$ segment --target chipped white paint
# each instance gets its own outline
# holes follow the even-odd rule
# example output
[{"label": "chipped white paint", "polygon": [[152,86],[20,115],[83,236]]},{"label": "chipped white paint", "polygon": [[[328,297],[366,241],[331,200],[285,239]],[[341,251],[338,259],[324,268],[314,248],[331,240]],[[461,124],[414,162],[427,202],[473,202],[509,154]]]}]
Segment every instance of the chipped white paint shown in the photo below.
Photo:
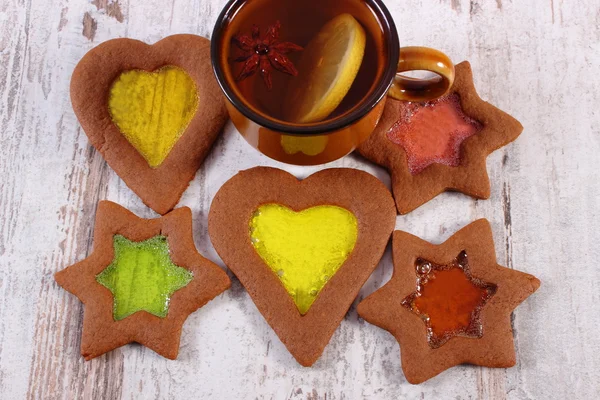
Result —
[{"label": "chipped white paint", "polygon": [[[517,142],[491,155],[488,164],[493,187],[491,201],[475,201],[462,195],[445,194],[397,221],[397,227],[439,243],[455,230],[480,216],[492,221],[500,263],[537,275],[543,287],[514,313],[518,366],[507,370],[460,366],[418,387],[407,384],[401,373],[397,345],[391,335],[359,320],[353,307],[314,368],[300,368],[273,333],[236,280],[233,288],[191,316],[184,327],[180,359],[170,362],[139,346],[131,345],[87,363],[78,355],[83,306],[73,297],[55,285],[52,273],[86,256],[90,250],[96,204],[99,199],[114,200],[144,217],[153,217],[89,145],[72,112],[68,94],[69,79],[76,62],[93,46],[112,37],[130,37],[152,42],[172,33],[193,33],[208,36],[224,0],[83,1],[79,0],[3,0],[0,5],[0,380],[0,398],[219,398],[329,399],[388,398],[471,398],[548,399],[600,398],[600,362],[600,279],[598,233],[600,222],[600,170],[597,163],[600,152],[600,6],[597,0],[529,0],[388,0],[404,45],[428,45],[445,50],[456,61],[470,59],[481,96],[518,117],[526,128]],[[220,185],[240,169],[261,165],[274,165],[304,176],[321,168],[291,168],[268,160],[245,144],[230,124],[181,201],[194,211],[197,246],[204,255],[219,262],[207,236],[206,217],[210,201]],[[392,273],[389,252],[361,292],[361,298],[382,285]],[[331,165],[365,169],[389,183],[386,172],[353,155]]]}]

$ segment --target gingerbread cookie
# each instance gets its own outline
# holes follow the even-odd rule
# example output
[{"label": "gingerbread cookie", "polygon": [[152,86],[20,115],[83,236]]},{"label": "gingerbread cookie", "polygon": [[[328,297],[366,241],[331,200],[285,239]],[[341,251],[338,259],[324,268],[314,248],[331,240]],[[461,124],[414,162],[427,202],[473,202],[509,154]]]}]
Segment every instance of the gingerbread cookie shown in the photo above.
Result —
[{"label": "gingerbread cookie", "polygon": [[481,219],[465,227],[441,245],[433,245],[405,232],[397,231],[393,233],[393,250],[394,272],[390,281],[359,304],[358,313],[365,320],[392,333],[400,345],[402,366],[406,379],[413,384],[421,383],[454,366],[465,363],[491,367],[510,367],[515,365],[516,360],[511,323],[511,313],[517,306],[538,289],[540,281],[531,275],[497,265],[491,228],[487,220]]},{"label": "gingerbread cookie", "polygon": [[408,213],[445,191],[458,191],[482,200],[490,197],[490,184],[486,167],[486,158],[493,151],[515,140],[523,130],[522,126],[517,120],[481,99],[477,94],[474,86],[470,64],[466,61],[456,65],[456,78],[449,94],[437,100],[422,104],[398,101],[388,97],[382,119],[368,140],[358,148],[359,153],[368,159],[387,168],[391,173],[393,192],[399,214]]},{"label": "gingerbread cookie", "polygon": [[209,39],[188,34],[170,36],[152,45],[130,39],[114,39],[97,46],[85,55],[74,70],[71,82],[71,98],[74,110],[91,143],[103,156],[107,162],[132,190],[151,208],[163,215],[176,205],[221,131],[228,118],[222,94],[212,72]]},{"label": "gingerbread cookie", "polygon": [[380,181],[365,172],[352,169],[331,169],[320,171],[301,181],[285,171],[272,168],[257,167],[239,173],[223,185],[214,198],[209,214],[208,227],[211,240],[219,255],[247,290],[259,310],[287,348],[301,365],[310,366],[318,359],[364,283],[378,264],[395,225],[396,212],[391,194]]},{"label": "gingerbread cookie", "polygon": [[166,358],[175,359],[178,353],[182,326],[189,315],[229,287],[231,282],[225,272],[197,252],[193,241],[191,210],[185,206],[157,219],[141,219],[117,204],[103,200],[99,205],[95,224],[93,252],[84,260],[55,274],[55,278],[58,284],[79,298],[85,305],[81,346],[81,352],[87,361],[130,342],[137,342],[150,348]]}]

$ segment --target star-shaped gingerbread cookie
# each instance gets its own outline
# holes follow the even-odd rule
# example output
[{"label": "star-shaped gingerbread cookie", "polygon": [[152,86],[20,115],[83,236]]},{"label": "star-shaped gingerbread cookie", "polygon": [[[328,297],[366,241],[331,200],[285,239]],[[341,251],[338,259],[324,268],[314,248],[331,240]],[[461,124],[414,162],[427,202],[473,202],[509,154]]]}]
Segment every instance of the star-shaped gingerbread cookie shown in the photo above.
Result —
[{"label": "star-shaped gingerbread cookie", "polygon": [[95,224],[93,252],[84,260],[56,273],[55,278],[58,284],[76,296],[85,304],[81,350],[82,355],[89,360],[128,343],[137,342],[150,348],[166,358],[175,359],[178,355],[181,330],[187,317],[230,286],[230,280],[224,271],[198,253],[193,242],[191,210],[186,207],[177,209],[158,219],[141,219],[117,204],[103,200],[99,205]]},{"label": "star-shaped gingerbread cookie", "polygon": [[421,383],[456,365],[471,364],[492,367],[510,367],[515,365],[516,361],[511,324],[511,313],[517,306],[538,289],[540,281],[531,275],[497,265],[491,228],[487,220],[481,219],[465,227],[441,245],[433,245],[405,232],[397,231],[393,233],[393,252],[394,272],[390,281],[359,304],[358,313],[365,320],[392,333],[400,345],[402,366],[406,379],[413,384]]},{"label": "star-shaped gingerbread cookie", "polygon": [[368,140],[358,148],[359,153],[368,159],[388,169],[391,173],[393,193],[399,214],[407,214],[445,191],[458,191],[482,200],[490,197],[490,184],[486,166],[486,157],[495,150],[515,140],[523,130],[522,125],[514,118],[481,99],[475,91],[470,64],[466,61],[456,65],[456,77],[449,94],[437,100],[425,103],[411,103],[388,98],[382,118],[377,127]]}]

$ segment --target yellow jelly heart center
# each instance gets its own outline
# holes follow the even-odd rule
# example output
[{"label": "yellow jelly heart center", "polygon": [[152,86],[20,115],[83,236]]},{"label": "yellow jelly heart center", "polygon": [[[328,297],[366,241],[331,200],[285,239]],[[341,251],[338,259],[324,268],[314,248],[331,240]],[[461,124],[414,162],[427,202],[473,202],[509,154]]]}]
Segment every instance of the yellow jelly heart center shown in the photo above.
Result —
[{"label": "yellow jelly heart center", "polygon": [[131,70],[121,73],[114,82],[110,90],[108,105],[109,111],[112,119],[121,132],[145,159],[152,168],[160,166],[183,133],[193,117],[198,106],[198,93],[194,82],[188,74],[180,68],[172,66],[166,66],[154,72],[149,72],[141,70]]},{"label": "yellow jelly heart center", "polygon": [[259,255],[281,281],[303,315],[307,312],[328,280],[335,274],[353,250],[358,237],[358,226],[356,216],[342,207],[326,205],[313,207],[297,212],[278,204],[264,204],[257,209],[250,221],[250,230],[251,242]]}]

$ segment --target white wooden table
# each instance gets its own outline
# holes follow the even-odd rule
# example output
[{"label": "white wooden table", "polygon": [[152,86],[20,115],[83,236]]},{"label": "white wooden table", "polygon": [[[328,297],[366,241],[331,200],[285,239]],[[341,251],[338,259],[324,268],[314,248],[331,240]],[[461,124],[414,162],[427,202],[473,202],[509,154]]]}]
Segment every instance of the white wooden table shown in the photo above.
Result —
[{"label": "white wooden table", "polygon": [[[495,152],[487,161],[493,188],[490,201],[477,201],[459,194],[444,194],[407,216],[397,217],[397,227],[438,243],[469,222],[483,216],[492,221],[499,263],[537,275],[543,287],[513,314],[518,366],[507,370],[462,366],[418,386],[408,384],[401,373],[398,345],[391,335],[358,319],[353,306],[318,362],[311,369],[299,366],[271,330],[235,278],[231,289],[191,316],[184,326],[179,360],[171,362],[138,345],[130,345],[86,363],[79,354],[83,305],[53,282],[54,272],[85,257],[90,251],[96,205],[101,198],[115,201],[144,217],[155,217],[115,174],[90,145],[71,108],[68,91],[71,72],[80,58],[99,42],[120,36],[154,42],[172,33],[194,33],[208,37],[225,0],[119,0],[4,0],[0,1],[0,381],[0,398],[149,398],[400,399],[480,398],[541,399],[600,399],[600,185],[600,3],[596,0],[388,0],[388,5],[398,24],[402,45],[427,45],[444,50],[457,62],[467,58],[472,63],[480,96],[519,118],[526,130],[514,144]],[[249,147],[230,123],[181,201],[193,209],[197,247],[206,257],[220,263],[207,235],[206,214],[216,190],[237,171],[257,165],[273,165],[303,177],[322,168],[292,168],[273,162]],[[385,283],[392,273],[389,251],[359,296],[359,300]],[[389,184],[388,173],[354,155],[330,165],[365,169]]]}]

